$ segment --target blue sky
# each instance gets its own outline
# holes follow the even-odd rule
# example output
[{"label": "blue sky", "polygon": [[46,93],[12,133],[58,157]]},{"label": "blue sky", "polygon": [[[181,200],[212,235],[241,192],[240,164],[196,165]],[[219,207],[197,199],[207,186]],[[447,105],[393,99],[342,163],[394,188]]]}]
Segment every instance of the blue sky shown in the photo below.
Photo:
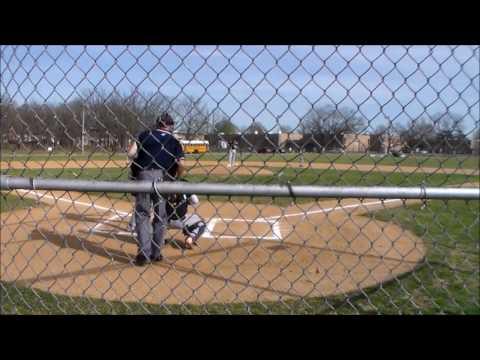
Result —
[{"label": "blue sky", "polygon": [[271,130],[277,123],[296,127],[300,118],[310,110],[313,104],[346,106],[355,109],[374,126],[388,117],[399,123],[423,115],[431,115],[448,109],[464,117],[467,133],[479,125],[479,112],[480,52],[478,46],[361,46],[127,46],[21,46],[17,47],[1,46],[0,70],[2,75],[0,90],[9,94],[19,103],[32,100],[40,102],[66,102],[87,89],[97,87],[109,91],[126,91],[134,87],[147,91],[160,92],[171,97],[186,94],[200,97],[212,108],[218,108],[231,117],[238,125],[247,126],[255,119]]}]

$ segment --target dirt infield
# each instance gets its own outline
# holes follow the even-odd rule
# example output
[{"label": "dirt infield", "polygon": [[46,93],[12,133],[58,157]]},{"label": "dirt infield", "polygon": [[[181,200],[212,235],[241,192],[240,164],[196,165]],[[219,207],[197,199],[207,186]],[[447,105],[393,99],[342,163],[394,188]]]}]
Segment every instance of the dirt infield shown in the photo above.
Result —
[{"label": "dirt infield", "polygon": [[164,250],[165,261],[139,269],[130,263],[136,253],[135,239],[127,230],[127,225],[131,204],[125,201],[93,197],[79,193],[18,191],[19,195],[41,199],[39,207],[1,214],[1,279],[60,294],[128,301],[142,301],[150,303],[190,303],[194,304],[278,300],[302,297],[324,296],[354,291],[383,282],[414,269],[424,257],[426,249],[421,239],[395,225],[372,220],[360,214],[387,206],[398,206],[403,203],[398,200],[389,200],[384,203],[374,200],[366,201],[362,204],[354,200],[342,201],[341,206],[335,201],[327,201],[283,208],[271,205],[203,202],[197,210],[208,222],[208,229],[199,242],[199,247],[188,251],[182,249],[183,237],[180,233],[169,230],[170,241]]},{"label": "dirt infield", "polygon": [[229,175],[249,175],[253,176],[260,175],[258,176],[272,175],[273,172],[260,166],[238,166],[231,168],[225,167],[227,166],[223,164],[209,165],[205,165],[201,163],[195,165],[189,164],[188,174],[203,175],[207,176],[212,175],[226,176]]},{"label": "dirt infield", "polygon": [[[480,171],[473,169],[447,168],[424,167],[419,165],[418,167],[412,166],[377,165],[359,164],[306,163],[294,162],[274,162],[246,161],[241,163],[230,171],[238,175],[245,175],[256,174],[263,175],[261,171],[269,171],[261,168],[267,167],[278,168],[306,168],[327,170],[327,169],[344,171],[351,170],[365,172],[387,172],[420,173],[455,174],[474,175],[479,175]],[[83,168],[90,169],[95,168],[99,169],[106,168],[126,168],[128,162],[120,160],[111,160],[107,161],[103,160],[72,160],[64,161],[50,160],[48,161],[29,161],[25,162],[17,161],[4,161],[0,162],[0,167],[2,170],[15,169],[42,169]],[[210,174],[207,170],[213,170],[213,175],[228,175],[230,170],[227,166],[227,162],[209,161],[186,161],[186,166],[195,168],[193,173],[206,174]]]}]

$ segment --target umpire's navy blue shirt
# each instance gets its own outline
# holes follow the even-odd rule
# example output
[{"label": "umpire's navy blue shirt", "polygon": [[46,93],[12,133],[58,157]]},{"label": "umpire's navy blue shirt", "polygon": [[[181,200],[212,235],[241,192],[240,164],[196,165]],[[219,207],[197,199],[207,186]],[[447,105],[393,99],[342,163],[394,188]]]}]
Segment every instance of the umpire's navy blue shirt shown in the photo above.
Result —
[{"label": "umpire's navy blue shirt", "polygon": [[139,136],[137,140],[138,154],[135,163],[140,167],[140,171],[143,170],[161,169],[173,174],[176,172],[177,164],[177,160],[185,158],[180,142],[169,132],[164,130],[143,131]]}]

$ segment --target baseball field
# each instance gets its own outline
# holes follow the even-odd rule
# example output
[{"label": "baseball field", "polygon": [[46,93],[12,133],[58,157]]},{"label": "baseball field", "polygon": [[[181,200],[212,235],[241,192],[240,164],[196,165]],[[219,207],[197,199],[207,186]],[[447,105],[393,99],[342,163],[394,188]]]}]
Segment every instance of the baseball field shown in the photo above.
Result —
[{"label": "baseball field", "polygon": [[[2,192],[1,223],[1,292],[10,300],[2,303],[2,312],[41,313],[58,311],[98,313],[246,313],[353,313],[438,312],[439,308],[452,312],[478,313],[479,215],[478,202],[452,201],[429,201],[426,207],[417,201],[368,199],[282,199],[239,197],[201,197],[201,204],[195,211],[207,221],[207,230],[194,250],[184,250],[182,233],[170,230],[163,262],[142,268],[134,267],[131,263],[136,253],[135,236],[126,228],[133,208],[130,194],[27,191]],[[307,185],[384,185],[479,186],[478,157],[377,157],[354,154],[305,155],[304,163],[293,154],[243,154],[235,168],[226,168],[225,154],[212,154],[187,158],[188,179],[193,182],[220,182],[270,184],[288,182]],[[1,172],[8,175],[113,180],[127,180],[126,160],[123,154],[104,154],[86,155],[29,153],[1,158]]]}]

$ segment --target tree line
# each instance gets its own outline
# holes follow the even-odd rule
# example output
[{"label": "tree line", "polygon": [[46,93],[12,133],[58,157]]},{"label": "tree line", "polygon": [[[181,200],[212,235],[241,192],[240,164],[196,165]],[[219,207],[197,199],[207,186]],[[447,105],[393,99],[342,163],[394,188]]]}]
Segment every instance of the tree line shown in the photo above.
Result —
[{"label": "tree line", "polygon": [[[312,109],[301,122],[301,131],[306,134],[311,134],[314,140],[323,151],[345,147],[344,138],[346,133],[369,134],[368,151],[385,153],[400,152],[408,153],[415,152],[443,153],[447,154],[468,153],[472,151],[471,141],[465,131],[464,118],[451,112],[437,113],[430,117],[411,118],[407,123],[396,122],[387,119],[386,123],[375,125],[372,130],[370,124],[360,113],[346,107],[323,106]],[[472,139],[478,138],[478,130],[473,135]]]},{"label": "tree line", "polygon": [[204,102],[190,96],[185,96],[173,98],[160,94],[151,92],[132,91],[127,93],[110,93],[100,90],[91,90],[63,103],[44,103],[30,102],[19,105],[12,100],[3,96],[2,101],[2,120],[0,124],[1,133],[6,135],[10,143],[31,141],[32,136],[34,142],[40,139],[57,139],[59,145],[65,147],[76,146],[82,135],[82,129],[93,139],[111,139],[112,144],[123,146],[141,131],[153,128],[157,117],[162,111],[169,111],[177,121],[176,130],[184,134],[187,139],[192,139],[198,134],[225,132],[236,132],[237,128],[230,121],[220,110],[210,111]]},{"label": "tree line", "polygon": [[454,113],[447,112],[442,114],[438,113],[430,117],[423,117],[416,119],[411,119],[405,124],[395,124],[391,122],[377,126],[371,134],[371,150],[389,152],[390,148],[399,145],[402,152],[408,153],[415,152],[441,153],[448,154],[464,154],[472,152],[472,142],[478,134],[472,133],[472,140],[469,139],[465,129],[464,118]]},{"label": "tree line", "polygon": [[[248,126],[239,127],[218,107],[212,110],[201,99],[185,95],[174,98],[158,93],[134,90],[122,93],[116,92],[111,93],[96,89],[83,92],[74,98],[63,103],[54,104],[30,102],[19,105],[6,96],[2,98],[2,120],[0,124],[1,133],[6,135],[10,143],[20,142],[25,143],[25,135],[29,133],[37,142],[39,137],[46,144],[51,139],[56,139],[56,144],[65,147],[78,146],[78,142],[82,135],[82,123],[85,123],[85,131],[92,139],[110,139],[112,146],[123,147],[139,132],[153,127],[157,116],[164,111],[170,112],[176,120],[176,130],[184,135],[186,139],[193,139],[200,134],[213,138],[219,135],[265,135],[272,131],[254,119]],[[463,118],[455,114],[448,113],[414,119],[403,125],[388,121],[371,129],[371,123],[358,111],[350,108],[327,105],[314,106],[301,120],[296,127],[288,126],[276,127],[276,131],[302,133],[306,139],[314,143],[317,150],[324,151],[343,148],[345,133],[369,134],[369,151],[378,152],[389,152],[400,147],[403,152],[424,151],[439,153],[467,153],[471,151],[470,141],[465,133]]]}]

